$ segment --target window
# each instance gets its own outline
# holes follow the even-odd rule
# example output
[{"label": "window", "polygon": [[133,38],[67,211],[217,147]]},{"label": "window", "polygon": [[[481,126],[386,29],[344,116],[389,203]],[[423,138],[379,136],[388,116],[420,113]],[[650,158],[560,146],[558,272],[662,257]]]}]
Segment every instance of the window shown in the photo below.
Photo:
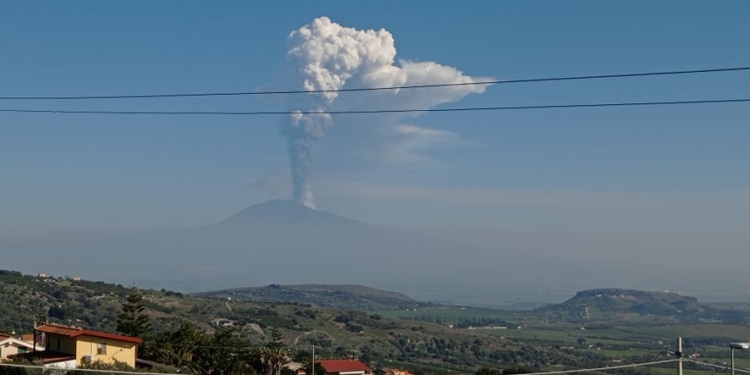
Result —
[{"label": "window", "polygon": [[107,350],[106,343],[101,342],[103,343],[99,343],[97,347],[97,355],[106,355],[106,348]]},{"label": "window", "polygon": [[27,353],[27,348],[25,347],[18,347],[18,351],[17,349],[18,354],[22,354]]}]

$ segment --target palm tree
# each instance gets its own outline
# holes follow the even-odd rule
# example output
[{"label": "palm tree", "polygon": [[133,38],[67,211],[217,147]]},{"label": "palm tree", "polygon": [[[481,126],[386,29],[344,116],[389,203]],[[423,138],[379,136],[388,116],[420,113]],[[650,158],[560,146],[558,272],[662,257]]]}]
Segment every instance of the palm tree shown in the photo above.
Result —
[{"label": "palm tree", "polygon": [[275,329],[271,333],[271,341],[259,349],[259,358],[265,375],[280,375],[283,368],[290,360],[289,354],[285,345],[281,333]]}]

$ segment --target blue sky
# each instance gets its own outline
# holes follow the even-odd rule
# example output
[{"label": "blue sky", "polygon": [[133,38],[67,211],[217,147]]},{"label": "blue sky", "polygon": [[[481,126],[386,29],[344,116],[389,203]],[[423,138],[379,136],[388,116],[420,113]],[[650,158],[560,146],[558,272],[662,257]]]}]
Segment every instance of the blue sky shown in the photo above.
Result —
[{"label": "blue sky", "polygon": [[[5,5],[0,18],[0,95],[64,95],[220,91],[245,91],[270,87],[276,81],[285,58],[289,33],[323,15],[346,27],[387,30],[394,35],[398,59],[439,62],[474,76],[521,78],[739,66],[750,65],[749,33],[750,3],[739,1],[712,3],[692,1],[636,2],[549,2],[347,1],[266,3],[231,1],[212,3],[192,1],[122,2],[20,2]],[[320,208],[378,224],[410,228],[500,228],[521,231],[606,231],[664,229],[723,239],[728,230],[733,245],[746,244],[742,226],[750,212],[748,104],[712,106],[435,114],[409,119],[407,123],[449,133],[447,142],[405,146],[421,157],[419,162],[398,159],[394,147],[379,145],[385,154],[354,157],[348,152],[369,142],[346,129],[357,117],[340,118],[318,149],[311,177]],[[205,225],[269,197],[252,186],[259,180],[275,182],[276,194],[286,194],[287,157],[285,140],[279,134],[279,117],[124,117],[0,114],[0,235],[23,237],[70,233],[144,230]],[[720,74],[623,80],[496,86],[450,106],[482,106],[749,97],[750,73]],[[249,98],[64,102],[0,102],[0,108],[239,110],[286,109],[280,100]]]}]

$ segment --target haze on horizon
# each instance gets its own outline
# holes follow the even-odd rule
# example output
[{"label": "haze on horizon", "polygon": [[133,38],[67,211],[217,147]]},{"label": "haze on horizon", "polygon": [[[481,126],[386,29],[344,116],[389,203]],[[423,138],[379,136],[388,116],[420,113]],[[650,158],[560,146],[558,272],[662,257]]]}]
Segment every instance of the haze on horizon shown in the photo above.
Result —
[{"label": "haze on horizon", "polygon": [[[0,267],[29,273],[74,274],[116,282],[194,291],[269,283],[359,283],[405,292],[420,299],[489,301],[494,299],[561,300],[580,289],[606,287],[670,290],[719,299],[746,298],[747,264],[750,260],[750,196],[748,104],[731,105],[502,112],[430,113],[414,115],[333,116],[327,119],[264,117],[154,117],[0,114]],[[0,96],[18,96],[345,88],[523,78],[744,66],[750,61],[750,50],[739,48],[750,27],[744,20],[750,4],[733,1],[722,7],[680,2],[680,17],[674,17],[674,2],[638,5],[585,3],[582,7],[551,3],[542,8],[523,2],[482,4],[483,11],[439,1],[428,12],[417,3],[385,2],[374,4],[298,4],[292,12],[283,6],[231,3],[220,8],[190,3],[159,2],[138,10],[116,4],[50,4],[42,9],[18,3],[1,16],[0,29],[8,58],[0,60]],[[128,110],[300,110],[397,109],[748,97],[750,72],[616,80],[365,93],[290,99],[277,96],[80,102],[2,102],[3,107]],[[210,233],[205,230],[247,207],[272,199],[293,197],[305,205],[367,224],[350,233],[330,221],[317,233],[320,217],[314,215],[300,228],[282,207],[272,211],[288,220],[276,228]],[[186,258],[186,262],[162,275],[149,261],[169,262],[169,256]],[[26,13],[38,19],[33,31],[22,33]],[[375,272],[361,272],[376,263]]]}]

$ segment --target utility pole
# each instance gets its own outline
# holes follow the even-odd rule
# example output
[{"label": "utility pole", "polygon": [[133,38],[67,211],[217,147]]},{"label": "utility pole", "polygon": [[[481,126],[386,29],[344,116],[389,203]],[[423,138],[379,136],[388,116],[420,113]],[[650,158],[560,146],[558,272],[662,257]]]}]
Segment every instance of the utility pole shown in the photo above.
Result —
[{"label": "utility pole", "polygon": [[315,346],[313,343],[312,348],[312,359],[311,370],[311,374],[309,375],[315,375]]},{"label": "utility pole", "polygon": [[682,341],[682,337],[678,337],[678,346],[676,354],[677,354],[678,358],[678,375],[683,375],[683,354]]}]

